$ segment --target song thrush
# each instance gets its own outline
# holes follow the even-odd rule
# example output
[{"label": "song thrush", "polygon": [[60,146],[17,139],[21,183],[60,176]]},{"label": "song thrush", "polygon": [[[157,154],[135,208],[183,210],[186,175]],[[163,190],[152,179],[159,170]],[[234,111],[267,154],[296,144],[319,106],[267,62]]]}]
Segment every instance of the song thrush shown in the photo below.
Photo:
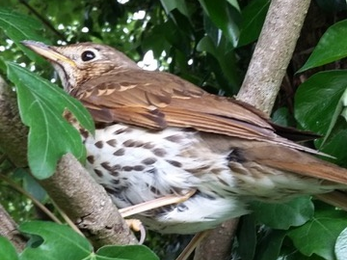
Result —
[{"label": "song thrush", "polygon": [[255,200],[270,202],[278,202],[303,194],[320,194],[344,187],[347,182],[347,170],[313,157],[316,151],[297,144],[280,135],[291,132],[271,123],[261,112],[250,106],[232,99],[209,94],[189,82],[169,73],[145,71],[122,53],[110,47],[101,44],[85,43],[56,47],[26,40],[25,45],[51,62],[59,75],[65,90],[83,103],[90,112],[99,128],[94,136],[83,136],[88,155],[86,167],[98,182],[103,185],[117,206],[122,208],[170,195],[181,195],[193,190],[197,191],[189,199],[181,203],[163,207],[143,213],[138,217],[150,228],[165,233],[192,233],[211,228],[228,219],[240,216],[248,213],[247,202]]}]

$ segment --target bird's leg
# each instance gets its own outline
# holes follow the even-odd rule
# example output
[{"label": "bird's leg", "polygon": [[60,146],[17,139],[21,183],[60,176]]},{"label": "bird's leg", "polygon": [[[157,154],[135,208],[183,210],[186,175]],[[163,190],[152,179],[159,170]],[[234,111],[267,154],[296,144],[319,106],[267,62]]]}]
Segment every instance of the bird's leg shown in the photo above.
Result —
[{"label": "bird's leg", "polygon": [[[192,190],[183,195],[170,195],[149,201],[125,208],[118,210],[123,218],[143,212],[149,210],[155,209],[163,206],[181,203],[189,199],[197,190]],[[144,241],[146,236],[146,232],[141,222],[137,219],[127,219],[126,222],[132,230],[136,231],[141,233],[141,238],[139,242],[141,245]]]},{"label": "bird's leg", "polygon": [[121,209],[119,211],[123,218],[140,213],[150,210],[165,206],[174,204],[181,203],[187,200],[193,195],[195,194],[196,190],[192,190],[183,195],[171,195],[165,196],[160,198],[145,202]]},{"label": "bird's leg", "polygon": [[140,237],[139,244],[143,244],[145,240],[146,236],[146,230],[141,221],[137,219],[125,219],[125,221],[131,230],[135,231],[136,232],[140,232]]}]

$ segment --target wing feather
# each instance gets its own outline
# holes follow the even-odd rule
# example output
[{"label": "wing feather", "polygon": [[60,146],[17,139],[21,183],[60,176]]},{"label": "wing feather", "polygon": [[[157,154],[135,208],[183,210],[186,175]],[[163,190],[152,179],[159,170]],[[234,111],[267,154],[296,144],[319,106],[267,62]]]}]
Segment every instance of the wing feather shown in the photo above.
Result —
[{"label": "wing feather", "polygon": [[124,71],[120,74],[112,74],[103,76],[87,82],[71,94],[80,99],[91,112],[96,122],[120,122],[159,130],[170,126],[177,127],[190,128],[209,133],[214,133],[251,140],[255,140],[279,143],[285,146],[318,154],[315,150],[303,147],[277,135],[269,120],[263,113],[248,105],[232,99],[209,94],[196,86],[171,74],[146,71]]}]

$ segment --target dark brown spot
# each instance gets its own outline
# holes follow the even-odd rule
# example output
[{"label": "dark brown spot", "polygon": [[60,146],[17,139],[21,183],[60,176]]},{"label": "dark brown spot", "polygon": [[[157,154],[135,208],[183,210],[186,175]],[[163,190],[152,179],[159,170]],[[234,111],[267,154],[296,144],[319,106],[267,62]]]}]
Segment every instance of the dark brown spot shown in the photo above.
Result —
[{"label": "dark brown spot", "polygon": [[119,176],[119,172],[117,171],[112,170],[111,172],[110,170],[110,174],[115,177],[118,177]]},{"label": "dark brown spot", "polygon": [[88,131],[84,130],[86,129],[81,128],[79,129],[81,136],[85,139],[87,139],[89,135]]},{"label": "dark brown spot", "polygon": [[218,178],[218,181],[222,183],[223,185],[228,186],[230,185],[222,179],[220,178]]},{"label": "dark brown spot", "polygon": [[238,195],[238,192],[226,189],[221,189],[224,191],[230,194],[237,195]]},{"label": "dark brown spot", "polygon": [[179,204],[177,208],[177,209],[179,212],[183,212],[189,209],[186,205],[182,204]]},{"label": "dark brown spot", "polygon": [[106,187],[104,187],[104,188],[108,194],[118,194],[118,191],[117,190]]},{"label": "dark brown spot", "polygon": [[109,162],[104,162],[100,164],[103,168],[109,171],[113,170],[112,169],[112,167],[111,167]]},{"label": "dark brown spot", "polygon": [[118,129],[112,133],[114,134],[112,135],[116,135],[121,134],[127,131],[127,127],[125,127],[123,128]]},{"label": "dark brown spot", "polygon": [[146,168],[142,165],[136,165],[136,167],[135,165],[133,169],[136,171],[142,171]]},{"label": "dark brown spot", "polygon": [[209,164],[198,168],[192,169],[186,169],[186,171],[192,174],[196,175],[204,173],[204,172],[210,168]]},{"label": "dark brown spot", "polygon": [[113,147],[116,147],[117,143],[117,140],[115,139],[111,139],[105,143],[107,143],[107,144]]},{"label": "dark brown spot", "polygon": [[157,169],[156,168],[153,168],[148,170],[145,172],[151,174],[156,174],[157,173]]},{"label": "dark brown spot", "polygon": [[118,156],[123,156],[125,153],[125,149],[123,148],[118,149],[115,153],[114,151],[113,155]]},{"label": "dark brown spot", "polygon": [[132,171],[133,169],[133,167],[131,166],[126,166],[122,167],[122,170],[125,171]]},{"label": "dark brown spot", "polygon": [[94,171],[98,177],[102,178],[103,176],[103,175],[102,171],[98,170],[99,169],[94,169]]},{"label": "dark brown spot", "polygon": [[211,170],[211,174],[212,173],[216,175],[218,175],[225,169],[221,168],[215,168]]},{"label": "dark brown spot", "polygon": [[147,149],[151,149],[155,147],[155,145],[153,143],[149,142],[143,144],[143,148]]},{"label": "dark brown spot", "polygon": [[95,157],[93,155],[89,155],[88,157],[87,155],[87,161],[91,164],[93,164],[95,161]]},{"label": "dark brown spot", "polygon": [[111,181],[113,182],[112,183],[116,185],[118,185],[120,183],[119,179],[115,179]]},{"label": "dark brown spot", "polygon": [[157,159],[153,157],[148,157],[150,158],[147,158],[143,160],[142,161],[143,164],[148,165],[154,164],[157,160]]},{"label": "dark brown spot", "polygon": [[131,139],[130,139],[128,140],[124,142],[123,141],[123,146],[128,147],[135,147],[136,143],[137,142]]},{"label": "dark brown spot", "polygon": [[97,148],[102,148],[103,146],[103,141],[99,141],[94,144]]},{"label": "dark brown spot", "polygon": [[118,169],[119,171],[121,168],[121,166],[117,164],[112,166],[111,166],[109,162],[104,162],[100,164],[104,169],[108,171],[111,175],[115,177],[119,175]]},{"label": "dark brown spot", "polygon": [[182,167],[182,163],[179,162],[174,160],[166,160],[167,162],[174,166],[179,168]]},{"label": "dark brown spot", "polygon": [[145,143],[141,141],[136,141],[134,145],[136,147],[142,147]]},{"label": "dark brown spot", "polygon": [[172,142],[176,143],[180,143],[182,139],[182,136],[178,134],[174,135],[168,136],[163,139],[165,139]]},{"label": "dark brown spot", "polygon": [[150,186],[150,191],[155,194],[160,195],[160,194],[159,190],[154,187],[155,186]]},{"label": "dark brown spot", "polygon": [[246,158],[244,156],[242,149],[238,148],[231,148],[231,151],[227,157],[227,160],[230,161],[237,162],[241,163],[246,162]]},{"label": "dark brown spot", "polygon": [[164,149],[160,148],[156,148],[153,150],[152,151],[156,156],[160,157],[164,157],[166,155],[166,151]]}]

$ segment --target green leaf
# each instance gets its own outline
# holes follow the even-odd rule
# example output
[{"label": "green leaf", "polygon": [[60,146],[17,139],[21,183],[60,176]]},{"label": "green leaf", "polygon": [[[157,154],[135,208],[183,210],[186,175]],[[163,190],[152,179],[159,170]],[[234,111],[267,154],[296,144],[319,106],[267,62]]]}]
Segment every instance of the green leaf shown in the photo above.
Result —
[{"label": "green leaf", "polygon": [[23,169],[24,168],[17,168],[14,173],[14,177],[19,178],[22,180],[23,184],[23,188],[33,196],[33,197],[42,202],[48,197],[46,192],[35,178],[30,174],[28,174],[28,171]]},{"label": "green leaf", "polygon": [[159,260],[159,259],[150,249],[145,246],[141,245],[128,245],[126,246],[105,246],[101,248],[97,251],[97,255],[99,256],[103,256],[110,257],[110,259],[131,260]]},{"label": "green leaf", "polygon": [[240,10],[241,12],[240,7],[237,0],[227,0],[227,2],[237,10],[240,12]]},{"label": "green leaf", "polygon": [[[331,136],[324,144],[324,146],[321,146],[321,151],[325,153],[335,157],[336,158],[324,158],[327,160],[339,165],[343,167],[347,167],[347,148],[346,144],[347,140],[347,129],[339,129],[338,131],[334,131],[334,132]],[[315,141],[318,145],[319,147],[319,142]],[[338,128],[341,128],[340,124]],[[345,125],[344,128],[346,128]]]},{"label": "green leaf", "polygon": [[0,236],[0,259],[3,260],[15,260],[19,259],[16,251],[14,246],[4,237]]},{"label": "green leaf", "polygon": [[334,249],[336,240],[340,233],[346,228],[347,224],[347,213],[341,211],[335,210],[331,207],[327,208],[318,208],[315,213],[315,216],[308,222],[302,226],[294,229],[287,234],[292,240],[296,248],[303,254],[307,256],[311,256],[312,254],[316,254],[328,260],[335,260]]},{"label": "green leaf", "polygon": [[21,224],[19,228],[20,231],[30,236],[31,240],[35,242],[28,247],[26,247],[20,255],[20,260],[47,259],[54,260],[77,259],[83,259],[89,256],[92,251],[92,247],[87,239],[78,234],[69,227],[51,222],[39,221],[34,221]]},{"label": "green leaf", "polygon": [[256,232],[257,232],[256,227],[255,219],[253,215],[251,214],[252,215],[247,215],[242,217],[237,231],[237,240],[239,245],[238,245],[237,249],[238,253],[243,260],[254,259],[257,241]]},{"label": "green leaf", "polygon": [[65,153],[73,153],[77,159],[85,160],[85,149],[82,143],[79,132],[63,118],[63,114],[66,110],[71,111],[85,129],[93,133],[93,122],[89,114],[80,102],[69,96],[64,91],[48,81],[43,79],[24,68],[14,63],[8,63],[8,78],[16,85],[18,96],[18,100],[20,113],[23,123],[30,127],[28,139],[28,155],[29,165],[35,177],[41,179],[49,177],[54,173],[57,162]]},{"label": "green leaf", "polygon": [[242,23],[240,29],[240,38],[238,43],[238,47],[246,45],[258,39],[260,33],[270,4],[270,0],[257,0],[255,1],[251,1],[242,11]]},{"label": "green leaf", "polygon": [[210,1],[206,0],[199,0],[199,1],[205,12],[209,17],[214,24],[220,29],[221,29],[226,38],[236,47],[239,37],[239,29],[235,21],[235,15],[232,14],[232,9],[227,1],[223,0]]},{"label": "green leaf", "polygon": [[335,247],[335,252],[337,259],[338,260],[345,260],[347,256],[347,228],[345,228],[339,235],[336,242]]},{"label": "green leaf", "polygon": [[302,72],[306,70],[326,64],[343,58],[347,57],[347,43],[346,39],[347,29],[347,20],[343,20],[329,27],[327,31],[323,35],[307,61],[304,65],[298,72]]},{"label": "green leaf", "polygon": [[33,60],[40,63],[43,63],[44,59],[33,53],[34,52],[25,47],[20,42],[28,39],[43,42],[49,44],[48,39],[43,38],[41,33],[39,31],[43,30],[42,24],[38,21],[30,17],[25,15],[22,13],[18,13],[12,10],[5,8],[0,8],[0,26],[8,37],[16,43],[21,50],[25,53]]},{"label": "green leaf", "polygon": [[296,118],[303,128],[320,134],[325,135],[331,127],[331,124],[336,122],[336,118],[335,113],[342,113],[342,108],[339,104],[342,96],[346,89],[347,85],[347,71],[343,70],[338,71],[330,71],[318,73],[314,75],[298,87],[295,97],[295,114]]},{"label": "green leaf", "polygon": [[273,112],[272,117],[272,122],[278,125],[285,126],[293,126],[295,122],[294,118],[292,116],[287,107],[282,107]]},{"label": "green leaf", "polygon": [[254,212],[253,213],[257,220],[262,223],[270,227],[277,229],[282,229],[286,230],[293,226],[298,226],[303,224],[312,218],[314,211],[314,207],[312,202],[309,197],[300,197],[284,203],[278,204],[270,204],[259,202],[255,202],[251,203],[251,208]]},{"label": "green leaf", "polygon": [[175,9],[179,10],[182,14],[189,18],[189,14],[187,6],[185,0],[160,0],[163,7],[166,13],[169,13]]},{"label": "green leaf", "polygon": [[257,251],[256,255],[255,260],[274,260],[279,259],[278,256],[279,256],[281,247],[282,247],[283,241],[286,235],[286,231],[274,230],[269,230],[269,231],[266,235],[261,241],[258,245],[259,251]]},{"label": "green leaf", "polygon": [[239,85],[239,78],[237,73],[235,55],[233,49],[227,51],[226,47],[220,44],[217,48],[210,36],[204,36],[199,42],[197,46],[197,50],[202,52],[204,51],[210,54],[218,61],[218,65],[211,64],[211,68],[214,72],[217,78],[222,71],[223,76],[227,79],[229,84],[233,86],[235,90]]},{"label": "green leaf", "polygon": [[346,132],[347,126],[346,119],[342,116],[345,110],[343,98],[347,86],[346,82],[347,78],[347,71],[343,70],[338,71],[330,71],[318,73],[314,75],[305,82],[299,87],[295,97],[295,116],[297,120],[304,129],[312,131],[322,135],[325,137],[315,141],[316,147],[323,152],[336,157],[338,159],[332,162],[346,165],[346,160],[347,156],[346,150],[347,148],[345,144],[347,140],[345,130]]}]

